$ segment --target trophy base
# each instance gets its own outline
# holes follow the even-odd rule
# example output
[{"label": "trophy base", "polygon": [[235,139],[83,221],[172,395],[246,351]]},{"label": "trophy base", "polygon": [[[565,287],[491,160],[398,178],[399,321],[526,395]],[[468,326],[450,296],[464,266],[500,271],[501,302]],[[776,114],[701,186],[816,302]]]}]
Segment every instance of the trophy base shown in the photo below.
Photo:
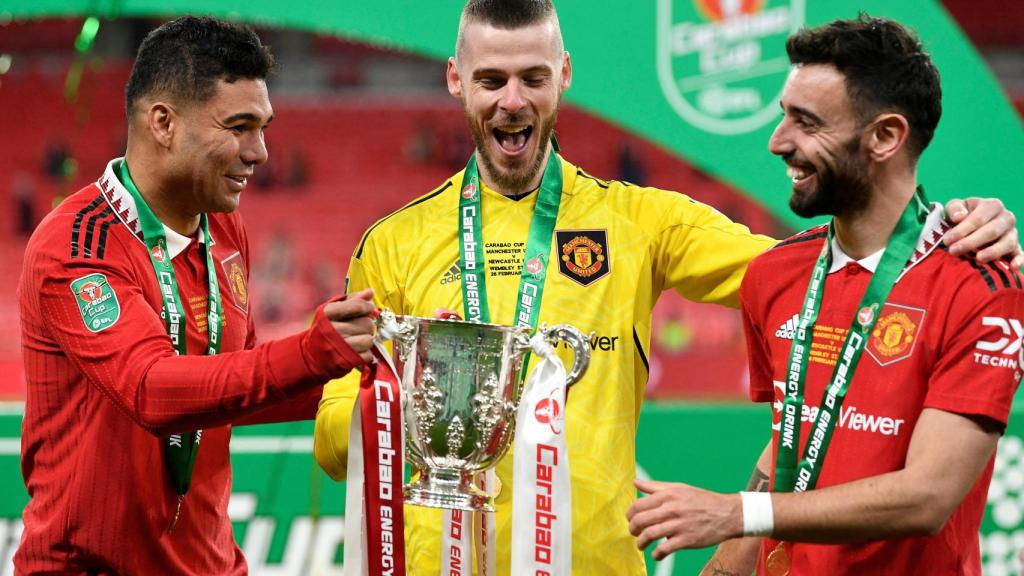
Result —
[{"label": "trophy base", "polygon": [[494,512],[493,497],[479,489],[472,481],[472,474],[463,470],[439,468],[422,472],[416,481],[404,487],[404,502],[409,504],[437,508],[454,509],[474,512],[479,511]]}]

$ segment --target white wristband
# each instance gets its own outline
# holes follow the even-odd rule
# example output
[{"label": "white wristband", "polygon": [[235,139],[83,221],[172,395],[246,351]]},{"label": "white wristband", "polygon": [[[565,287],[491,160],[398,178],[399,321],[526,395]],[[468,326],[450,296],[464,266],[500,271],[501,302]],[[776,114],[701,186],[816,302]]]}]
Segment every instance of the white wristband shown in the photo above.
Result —
[{"label": "white wristband", "polygon": [[742,504],[743,526],[743,536],[768,536],[773,532],[774,524],[774,517],[771,496],[771,492],[740,492]]}]

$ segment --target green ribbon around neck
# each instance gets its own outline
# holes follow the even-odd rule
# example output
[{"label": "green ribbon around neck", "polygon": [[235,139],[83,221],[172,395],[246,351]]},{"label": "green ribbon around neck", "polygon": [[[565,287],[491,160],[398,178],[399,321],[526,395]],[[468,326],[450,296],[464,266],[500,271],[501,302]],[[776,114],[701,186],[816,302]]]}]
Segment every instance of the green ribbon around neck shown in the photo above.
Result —
[{"label": "green ribbon around neck", "polygon": [[809,439],[804,448],[802,458],[797,462],[805,387],[814,329],[824,295],[825,280],[832,263],[831,247],[834,236],[835,222],[830,223],[826,240],[815,264],[800,314],[800,323],[795,333],[787,365],[785,395],[782,411],[776,462],[774,491],[785,492],[810,490],[815,487],[847,392],[874,325],[891,290],[913,254],[928,214],[928,207],[920,187],[902,214],[863,296],[852,324],[840,349],[840,354],[821,401]]},{"label": "green ribbon around neck", "polygon": [[[187,355],[186,325],[187,311],[182,304],[175,273],[168,250],[164,226],[149,207],[131,179],[126,161],[122,161],[118,166],[118,177],[134,200],[144,240],[163,298],[161,313],[168,335],[177,354]],[[178,517],[182,500],[189,490],[194,467],[203,430],[197,430],[192,432],[173,434],[163,439],[163,451],[173,485],[179,497],[177,511],[170,527],[172,529]],[[217,355],[221,346],[222,306],[212,251],[207,214],[200,215],[200,232],[206,258],[208,293],[207,308],[208,314],[207,323],[208,343],[205,353],[209,355]]]}]

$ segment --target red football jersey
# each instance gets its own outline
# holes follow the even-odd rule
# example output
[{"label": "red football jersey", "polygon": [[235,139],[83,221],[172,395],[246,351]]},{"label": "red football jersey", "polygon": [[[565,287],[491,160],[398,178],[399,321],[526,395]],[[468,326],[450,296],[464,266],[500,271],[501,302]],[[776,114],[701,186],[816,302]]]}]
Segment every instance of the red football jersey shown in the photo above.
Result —
[{"label": "red football jersey", "polygon": [[[221,355],[204,357],[207,340],[207,293],[205,249],[196,239],[168,233],[168,257],[172,258],[185,318],[188,356],[176,356],[161,316],[161,293],[147,249],[139,237],[135,205],[115,175],[113,161],[99,181],[69,197],[44,219],[28,243],[19,290],[27,395],[22,433],[22,470],[30,500],[24,512],[24,534],[14,559],[17,572],[156,574],[245,574],[247,565],[234,540],[226,509],[232,485],[229,456],[230,423],[314,417],[323,382],[334,375],[310,356],[309,339],[325,339],[337,364],[347,346],[333,331],[309,332],[256,347],[247,288],[249,247],[237,214],[209,214],[211,245],[222,301]],[[163,435],[204,429],[190,487],[174,531],[167,533],[178,502],[162,453]],[[290,397],[294,401],[267,408]]]},{"label": "red football jersey", "polygon": [[[914,255],[884,304],[853,378],[821,470],[818,487],[825,487],[902,469],[916,421],[924,407],[968,415],[980,415],[1005,424],[1021,374],[1024,297],[1021,277],[1002,263],[983,264],[950,255],[938,241],[945,228],[938,209],[931,213]],[[824,226],[794,236],[753,260],[740,290],[748,346],[752,400],[774,403],[772,459],[777,449],[789,353],[814,264],[826,238]],[[845,545],[789,544],[793,575],[894,574],[906,575],[981,574],[978,534],[995,457],[938,535]],[[855,262],[833,246],[833,264],[825,283],[823,303],[813,332],[801,425],[801,456],[841,347],[880,254]],[[764,539],[757,573],[764,573],[765,559],[778,542]]]}]

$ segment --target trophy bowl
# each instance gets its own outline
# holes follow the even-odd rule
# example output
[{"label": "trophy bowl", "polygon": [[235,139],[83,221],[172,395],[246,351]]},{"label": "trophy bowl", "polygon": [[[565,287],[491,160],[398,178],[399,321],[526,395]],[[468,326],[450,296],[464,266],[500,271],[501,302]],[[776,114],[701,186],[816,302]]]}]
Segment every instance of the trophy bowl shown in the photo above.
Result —
[{"label": "trophy bowl", "polygon": [[[475,474],[495,466],[511,445],[516,413],[524,386],[523,361],[530,348],[530,334],[527,328],[444,319],[392,315],[397,326],[393,339],[393,360],[401,385],[406,457],[419,471],[419,477],[405,487],[405,502],[416,505],[473,511],[493,511],[493,497],[476,486],[473,481]],[[553,347],[560,340],[575,350],[575,361],[567,376],[567,386],[577,381],[587,369],[590,352],[589,343],[580,331],[568,325],[541,326],[538,330]]]}]

